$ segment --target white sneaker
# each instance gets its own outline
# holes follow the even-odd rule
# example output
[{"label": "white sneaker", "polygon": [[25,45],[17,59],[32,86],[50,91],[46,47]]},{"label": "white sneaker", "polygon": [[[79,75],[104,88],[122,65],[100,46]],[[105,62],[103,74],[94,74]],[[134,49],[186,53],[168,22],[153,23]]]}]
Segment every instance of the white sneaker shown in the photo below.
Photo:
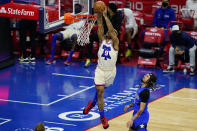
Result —
[{"label": "white sneaker", "polygon": [[190,76],[191,76],[195,75],[195,71],[194,67],[190,67]]},{"label": "white sneaker", "polygon": [[21,63],[28,64],[29,64],[29,59],[28,58],[24,58],[22,62],[21,60]]},{"label": "white sneaker", "polygon": [[34,57],[30,57],[28,58],[30,63],[33,64],[37,63],[36,62],[35,60],[37,59]]},{"label": "white sneaker", "polygon": [[162,72],[166,73],[173,72],[175,71],[173,66],[168,66],[168,68]]}]

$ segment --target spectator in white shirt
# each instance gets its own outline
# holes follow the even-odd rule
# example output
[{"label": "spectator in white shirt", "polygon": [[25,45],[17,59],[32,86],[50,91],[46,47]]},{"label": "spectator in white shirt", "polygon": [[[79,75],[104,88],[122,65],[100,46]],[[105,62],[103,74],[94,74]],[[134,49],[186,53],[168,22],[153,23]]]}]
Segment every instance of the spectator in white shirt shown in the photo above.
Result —
[{"label": "spectator in white shirt", "polygon": [[138,26],[134,17],[133,12],[133,11],[128,8],[119,8],[118,10],[122,11],[122,12],[126,18],[125,26],[126,32],[126,40],[128,44],[128,50],[126,52],[126,57],[129,57],[131,54],[131,42],[133,38],[134,38],[138,31]]}]

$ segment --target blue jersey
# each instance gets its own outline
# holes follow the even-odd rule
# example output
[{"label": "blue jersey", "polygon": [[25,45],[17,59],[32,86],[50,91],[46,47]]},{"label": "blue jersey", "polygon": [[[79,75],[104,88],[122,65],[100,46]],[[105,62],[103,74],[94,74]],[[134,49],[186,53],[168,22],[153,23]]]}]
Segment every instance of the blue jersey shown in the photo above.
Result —
[{"label": "blue jersey", "polygon": [[[139,88],[136,93],[134,103],[134,112],[137,112],[140,108],[140,102],[142,102],[142,98],[140,96],[141,92],[145,90],[145,89],[148,90],[149,94],[150,92],[150,88],[146,87],[144,88]],[[149,111],[148,110],[148,103],[150,98],[149,96],[147,103],[146,101],[146,105],[144,111],[142,113]]]},{"label": "blue jersey", "polygon": [[[168,25],[170,21],[175,21],[175,14],[173,9],[172,8],[168,8],[164,9],[160,8],[156,10],[154,16],[153,25],[157,27],[162,27],[167,28]],[[174,24],[170,24],[170,27],[174,26],[172,25]]]},{"label": "blue jersey", "polygon": [[144,88],[139,88],[136,93],[134,103],[134,107],[133,105],[134,109],[133,116],[139,111],[140,107],[140,102],[142,102],[146,103],[146,104],[144,111],[140,114],[141,115],[136,118],[138,119],[135,119],[132,127],[131,128],[136,130],[141,129],[146,129],[147,124],[149,120],[148,104],[150,99],[150,88],[146,87]]}]

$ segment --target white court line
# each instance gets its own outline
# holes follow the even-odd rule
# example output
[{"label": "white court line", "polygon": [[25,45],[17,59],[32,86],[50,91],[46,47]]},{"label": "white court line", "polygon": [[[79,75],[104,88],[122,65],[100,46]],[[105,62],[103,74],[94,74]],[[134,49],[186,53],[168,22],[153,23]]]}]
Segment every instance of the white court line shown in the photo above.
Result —
[{"label": "white court line", "polygon": [[29,102],[17,101],[12,100],[0,99],[0,101],[5,101],[19,103],[31,104],[35,105],[48,106],[49,106],[60,101],[71,97],[85,91],[90,89],[96,86],[93,86],[95,85],[91,86],[85,89],[79,91],[67,96],[65,95],[57,95],[60,96],[64,96],[64,97],[52,102],[48,104],[34,103]]},{"label": "white court line", "polygon": [[0,99],[0,101],[5,101],[17,103],[22,103],[29,104],[38,105],[47,106],[48,104],[34,103],[21,101],[10,100],[4,99]]},{"label": "white court line", "polygon": [[83,78],[94,79],[94,77],[90,77],[82,76],[74,75],[62,74],[56,73],[52,73],[52,75],[65,76],[76,77]]},{"label": "white court line", "polygon": [[167,96],[165,97],[172,98],[179,99],[192,100],[197,101],[197,99],[193,98],[187,98],[177,97],[171,96]]},{"label": "white court line", "polygon": [[90,89],[96,86],[93,86],[95,85],[91,86],[87,88],[80,91],[74,93],[70,95],[64,97],[60,99],[55,101],[48,104],[46,105],[49,106],[60,101],[68,98],[78,94],[85,91]]},{"label": "white court line", "polygon": [[[82,92],[92,88],[95,87],[94,85],[90,87],[88,86],[79,86],[81,87],[85,87],[83,88],[87,87],[87,88],[80,91],[79,91],[67,96],[65,95],[57,95],[60,96],[65,96],[63,98],[59,99],[48,104],[35,103],[29,102],[20,101],[10,100],[4,99],[0,99],[0,101],[5,101],[17,103],[29,104],[36,105],[45,106],[49,106],[60,101],[68,98],[78,94]],[[61,74],[56,73],[52,73],[52,75],[68,76],[73,77],[78,77],[83,78],[94,79],[94,77],[79,76],[75,75]]]},{"label": "white court line", "polygon": [[[60,96],[64,96],[64,97],[52,102],[48,104],[35,103],[20,101],[10,100],[4,99],[0,99],[0,101],[5,101],[19,103],[30,104],[34,105],[49,106],[60,101],[71,97],[85,91],[90,89],[96,86],[93,86],[95,85],[88,87],[87,85],[87,88],[79,91],[67,96],[65,95],[57,95]],[[85,87],[84,85],[83,87]]]},{"label": "white court line", "polygon": [[76,126],[78,125],[72,124],[60,123],[55,122],[43,121],[46,123],[58,124],[71,126]]},{"label": "white court line", "polygon": [[81,88],[88,88],[90,86],[78,86]]},{"label": "white court line", "polygon": [[62,95],[58,94],[58,96],[68,96],[66,95]]},{"label": "white court line", "polygon": [[10,119],[8,119],[0,118],[0,120],[6,120],[4,122],[0,123],[0,125],[1,125],[10,121],[12,120]]}]

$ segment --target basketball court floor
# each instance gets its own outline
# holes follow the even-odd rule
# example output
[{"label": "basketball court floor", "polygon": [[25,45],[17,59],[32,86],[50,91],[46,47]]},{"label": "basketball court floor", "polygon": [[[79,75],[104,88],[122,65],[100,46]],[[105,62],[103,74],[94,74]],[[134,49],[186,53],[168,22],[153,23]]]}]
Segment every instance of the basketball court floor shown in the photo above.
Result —
[{"label": "basketball court floor", "polygon": [[[42,121],[48,131],[80,131],[84,130],[93,131],[99,131],[104,130],[100,124],[98,109],[96,106],[87,116],[82,114],[83,109],[87,104],[89,100],[93,98],[95,93],[94,78],[94,71],[96,67],[96,63],[92,64],[89,68],[83,68],[84,62],[75,62],[67,67],[63,65],[63,60],[58,60],[56,64],[52,65],[45,65],[44,59],[40,59],[35,65],[27,64],[21,64],[17,63],[13,66],[0,70],[0,131],[33,131],[36,124]],[[169,74],[163,74],[161,69],[142,68],[119,65],[117,65],[117,74],[113,85],[106,89],[105,96],[106,105],[105,106],[105,114],[109,121],[110,127],[106,130],[113,131],[120,131],[127,130],[126,125],[127,121],[131,118],[132,109],[126,113],[124,113],[123,109],[125,105],[129,104],[133,101],[135,93],[143,75],[150,72],[155,73],[158,78],[158,82],[159,86],[156,90],[151,92],[151,101],[149,105],[150,119],[148,126],[149,131],[197,131],[197,83],[196,85],[197,76],[191,77],[181,71]]]}]

